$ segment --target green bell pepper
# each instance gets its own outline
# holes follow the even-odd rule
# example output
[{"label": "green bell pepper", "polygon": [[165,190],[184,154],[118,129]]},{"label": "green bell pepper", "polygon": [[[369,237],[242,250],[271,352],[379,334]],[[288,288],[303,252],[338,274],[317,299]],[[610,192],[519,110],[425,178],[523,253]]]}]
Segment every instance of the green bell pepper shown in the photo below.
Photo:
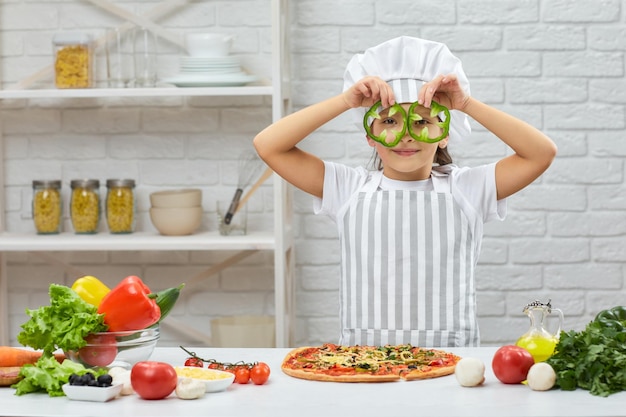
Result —
[{"label": "green bell pepper", "polygon": [[613,328],[619,331],[622,331],[626,329],[626,307],[622,306],[616,306],[609,309],[603,310],[598,313],[594,319],[594,321],[600,324],[601,326]]}]

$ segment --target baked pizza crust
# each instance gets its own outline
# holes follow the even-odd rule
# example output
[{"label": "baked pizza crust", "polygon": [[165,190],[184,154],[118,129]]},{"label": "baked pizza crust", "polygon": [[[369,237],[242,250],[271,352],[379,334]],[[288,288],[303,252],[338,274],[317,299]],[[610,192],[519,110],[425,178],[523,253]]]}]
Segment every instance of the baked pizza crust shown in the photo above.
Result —
[{"label": "baked pizza crust", "polygon": [[433,367],[427,371],[425,371],[422,369],[413,370],[408,372],[403,373],[402,378],[403,379],[408,381],[426,379],[435,378],[449,375],[454,373],[456,365],[447,365],[449,366],[437,367]]},{"label": "baked pizza crust", "polygon": [[284,373],[293,377],[307,380],[331,382],[364,383],[393,382],[401,379],[399,375],[372,375],[368,374],[358,375],[329,375],[321,372],[317,372],[314,370],[305,370],[295,369],[284,367],[282,369]]}]

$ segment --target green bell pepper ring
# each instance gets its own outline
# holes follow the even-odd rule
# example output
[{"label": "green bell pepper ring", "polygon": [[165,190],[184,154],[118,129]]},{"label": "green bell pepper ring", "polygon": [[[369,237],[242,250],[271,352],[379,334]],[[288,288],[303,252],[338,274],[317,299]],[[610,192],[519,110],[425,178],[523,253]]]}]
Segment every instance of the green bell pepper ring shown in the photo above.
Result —
[{"label": "green bell pepper ring", "polygon": [[617,306],[610,309],[604,310],[599,312],[593,320],[598,323],[604,327],[608,327],[613,328],[620,331],[625,330],[626,322],[626,307],[622,306]]},{"label": "green bell pepper ring", "polygon": [[[402,130],[395,132],[393,141],[389,142],[387,139],[388,133],[386,128],[379,135],[375,135],[372,131],[371,127],[371,123],[368,123],[369,118],[380,119],[381,117],[379,111],[382,106],[381,102],[379,100],[367,111],[363,119],[363,125],[367,135],[371,139],[387,147],[395,147],[402,139],[406,135],[407,123],[403,123]],[[392,116],[398,112],[402,114],[404,120],[406,120],[407,115],[403,107],[396,102],[389,110],[389,116]]]},{"label": "green bell pepper ring", "polygon": [[446,120],[436,123],[442,130],[442,134],[434,138],[430,138],[428,134],[429,132],[427,127],[425,127],[418,133],[414,132],[410,126],[412,126],[412,122],[418,121],[423,119],[418,113],[414,112],[415,108],[420,104],[418,102],[414,102],[409,108],[408,113],[409,123],[410,121],[409,132],[410,136],[415,140],[427,143],[435,143],[444,139],[449,136],[450,114],[448,108],[433,101],[431,105],[430,117],[434,117],[443,112]]}]

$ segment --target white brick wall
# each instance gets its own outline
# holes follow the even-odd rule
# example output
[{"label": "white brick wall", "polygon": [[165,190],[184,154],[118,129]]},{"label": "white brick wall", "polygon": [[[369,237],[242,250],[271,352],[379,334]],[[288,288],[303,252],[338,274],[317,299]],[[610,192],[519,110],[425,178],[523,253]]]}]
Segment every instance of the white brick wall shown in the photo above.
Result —
[{"label": "white brick wall", "polygon": [[[599,309],[626,303],[624,291],[626,252],[625,129],[626,84],[624,66],[626,0],[536,0],[348,1],[290,0],[290,30],[293,103],[295,110],[340,92],[345,64],[354,53],[394,36],[406,34],[445,42],[463,61],[475,97],[522,118],[548,133],[560,147],[556,162],[537,182],[510,199],[507,220],[486,225],[482,255],[476,273],[482,344],[512,343],[529,325],[521,310],[528,301],[550,299],[565,312],[565,328],[582,328]],[[82,177],[105,178],[128,177],[137,179],[141,216],[138,228],[152,228],[147,214],[149,193],[160,188],[190,185],[204,188],[205,219],[202,228],[215,228],[214,203],[218,195],[231,195],[236,183],[236,156],[271,119],[268,99],[232,97],[228,98],[177,98],[8,101],[1,103],[8,228],[12,230],[33,230],[29,210],[32,178],[63,178],[66,198],[69,179]],[[295,191],[297,292],[297,345],[337,340],[338,244],[332,222],[312,214],[311,197]],[[50,63],[50,37],[61,28],[79,28],[97,33],[119,21],[85,1],[11,0],[0,2],[0,72],[5,86]],[[208,332],[210,318],[220,314],[273,313],[273,254],[262,251],[185,293],[172,315]],[[180,33],[201,27],[236,34],[233,50],[253,72],[267,76],[270,32],[269,0],[199,0],[159,21],[169,29]],[[128,274],[138,274],[156,289],[177,284],[215,264],[229,253],[173,252],[53,253],[58,257],[112,285]],[[12,344],[25,317],[24,309],[48,303],[46,291],[50,282],[71,284],[78,274],[47,263],[34,254],[12,253],[7,256]],[[370,151],[347,117],[341,116],[303,142],[302,147],[322,157],[355,165],[368,163]],[[506,156],[506,147],[475,123],[472,139],[451,150],[458,164],[476,165]],[[250,204],[250,226],[260,228],[271,218],[272,192],[267,185]],[[162,42],[160,54],[161,76],[176,73],[178,48]],[[119,1],[115,3],[139,12],[153,8],[157,0]],[[189,339],[167,329],[162,345],[193,344]]]}]

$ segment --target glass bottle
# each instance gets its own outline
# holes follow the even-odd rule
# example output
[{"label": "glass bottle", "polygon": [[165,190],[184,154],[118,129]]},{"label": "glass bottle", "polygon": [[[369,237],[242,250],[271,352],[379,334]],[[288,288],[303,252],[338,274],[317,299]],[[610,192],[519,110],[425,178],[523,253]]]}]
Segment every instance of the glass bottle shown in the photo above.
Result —
[{"label": "glass bottle", "polygon": [[61,195],[61,180],[33,180],[32,185],[33,191],[32,212],[35,228],[38,234],[58,234],[60,231],[62,206]]},{"label": "glass bottle", "polygon": [[119,234],[130,233],[134,232],[135,222],[136,203],[134,193],[135,181],[131,179],[108,179],[106,183],[107,188],[106,207],[105,205],[107,223],[110,233]]},{"label": "glass bottle", "polygon": [[100,185],[99,180],[91,179],[85,179],[83,180],[72,180],[70,184],[72,190],[70,202],[70,214],[71,220],[75,233],[80,234],[93,234],[97,232],[100,218],[100,194],[99,189]]},{"label": "glass bottle", "polygon": [[[526,349],[530,352],[536,362],[546,361],[553,353],[559,338],[560,330],[563,323],[563,315],[562,311],[551,306],[551,300],[544,304],[537,300],[526,305],[523,311],[530,318],[530,329],[516,341],[516,345]],[[557,313],[558,321],[557,330],[553,333],[546,328],[546,323],[549,316],[553,312]]]}]

